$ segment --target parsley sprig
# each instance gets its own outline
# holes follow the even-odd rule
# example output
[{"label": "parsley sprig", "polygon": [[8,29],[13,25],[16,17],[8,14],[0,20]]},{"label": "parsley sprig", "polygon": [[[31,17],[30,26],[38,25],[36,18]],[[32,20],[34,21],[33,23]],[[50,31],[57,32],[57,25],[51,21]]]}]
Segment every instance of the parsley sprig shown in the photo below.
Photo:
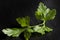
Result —
[{"label": "parsley sprig", "polygon": [[[46,22],[50,20],[53,20],[54,19],[56,14],[56,10],[54,9],[47,8],[45,4],[44,6],[44,3],[40,2],[38,7],[36,11],[35,12],[35,16],[37,20],[42,20],[44,22],[42,24],[34,25],[35,26],[30,26],[30,18],[31,17],[27,16],[20,18],[21,17],[15,19],[17,20],[15,21],[19,22],[17,23],[21,25],[21,28],[7,28],[2,30],[2,32],[8,36],[16,37],[20,37],[19,36],[23,31],[25,39],[28,40],[29,40],[29,39],[31,35],[31,34],[36,32],[41,34],[44,35],[46,33],[44,32],[49,32],[53,30],[53,29],[50,28],[46,26]],[[41,25],[42,25],[42,26],[41,27]]]}]

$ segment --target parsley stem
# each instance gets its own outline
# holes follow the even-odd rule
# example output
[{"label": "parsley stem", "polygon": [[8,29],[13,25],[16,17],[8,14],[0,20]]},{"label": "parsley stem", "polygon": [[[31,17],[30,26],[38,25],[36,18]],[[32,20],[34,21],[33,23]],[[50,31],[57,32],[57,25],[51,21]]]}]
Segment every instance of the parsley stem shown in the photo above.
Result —
[{"label": "parsley stem", "polygon": [[28,38],[25,39],[28,40]]},{"label": "parsley stem", "polygon": [[45,23],[46,21],[44,19],[43,23],[43,27],[45,27]]}]

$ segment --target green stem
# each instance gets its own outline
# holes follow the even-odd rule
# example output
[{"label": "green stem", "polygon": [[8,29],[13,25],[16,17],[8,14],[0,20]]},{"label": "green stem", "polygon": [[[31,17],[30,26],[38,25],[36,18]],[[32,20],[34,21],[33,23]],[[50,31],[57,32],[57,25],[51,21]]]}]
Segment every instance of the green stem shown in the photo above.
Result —
[{"label": "green stem", "polygon": [[28,40],[28,38],[25,39]]},{"label": "green stem", "polygon": [[40,24],[32,26],[28,26],[31,28],[35,27],[36,26],[43,25],[45,28],[45,25],[46,21],[44,19],[42,24]]},{"label": "green stem", "polygon": [[44,19],[43,23],[43,27],[45,27],[45,25],[46,21]]}]

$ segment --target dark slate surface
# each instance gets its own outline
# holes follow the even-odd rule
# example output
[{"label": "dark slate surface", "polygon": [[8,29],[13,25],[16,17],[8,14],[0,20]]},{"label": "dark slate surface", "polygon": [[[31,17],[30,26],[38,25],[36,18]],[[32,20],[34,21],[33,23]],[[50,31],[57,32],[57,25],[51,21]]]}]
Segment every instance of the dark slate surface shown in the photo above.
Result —
[{"label": "dark slate surface", "polygon": [[57,11],[57,13],[55,19],[51,21],[49,21],[45,24],[48,24],[46,25],[54,29],[52,32],[48,33],[44,34],[46,35],[40,36],[38,35],[40,34],[35,33],[33,36],[33,33],[30,39],[31,40],[60,40],[60,3],[59,5],[60,1],[58,0],[46,0],[48,1],[44,0],[0,0],[0,40],[25,40],[23,36],[23,32],[20,37],[16,38],[9,37],[5,35],[1,32],[1,30],[8,27],[11,28],[16,27],[17,28],[22,26],[19,26],[19,25],[16,21],[15,19],[18,17],[22,17],[27,16],[27,15],[31,17],[31,25],[35,25],[39,23],[41,23],[41,21],[39,21],[35,20],[34,13],[40,1],[41,3],[41,1],[44,2],[47,6],[47,7],[51,8],[55,8]]}]

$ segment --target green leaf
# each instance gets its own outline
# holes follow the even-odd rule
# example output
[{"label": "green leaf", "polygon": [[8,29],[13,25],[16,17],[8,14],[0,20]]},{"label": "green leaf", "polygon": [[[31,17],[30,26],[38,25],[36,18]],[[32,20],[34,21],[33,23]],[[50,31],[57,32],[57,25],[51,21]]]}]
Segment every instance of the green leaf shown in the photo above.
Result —
[{"label": "green leaf", "polygon": [[9,29],[11,28],[5,28],[7,29],[3,29],[2,32],[8,36],[17,37],[22,33],[25,29],[20,28],[22,29],[14,28]]},{"label": "green leaf", "polygon": [[37,32],[42,34],[43,35],[46,33],[44,32],[49,32],[53,30],[54,29],[52,29],[48,27],[41,26],[37,25],[38,26],[35,26],[33,30],[35,31],[33,32]]},{"label": "green leaf", "polygon": [[44,5],[41,1],[38,7],[36,12],[35,13],[36,18],[40,20],[43,20],[44,18],[44,14],[47,8],[46,5]]},{"label": "green leaf", "polygon": [[35,31],[34,30],[30,28],[27,28],[27,31],[31,33]]},{"label": "green leaf", "polygon": [[42,34],[42,35],[45,34],[45,30],[41,27],[37,25],[36,27],[35,25],[34,31]]},{"label": "green leaf", "polygon": [[[53,20],[54,19],[56,14],[56,10],[54,9],[53,9],[49,11],[50,12],[46,14],[46,16],[45,20]],[[48,11],[48,10],[47,9],[47,11]]]},{"label": "green leaf", "polygon": [[44,16],[43,14],[40,14],[40,11],[36,11],[35,14],[36,18],[39,20],[43,20]]},{"label": "green leaf", "polygon": [[40,12],[44,13],[47,7],[45,7],[47,6],[43,4],[45,3],[40,2],[38,8],[40,11]]},{"label": "green leaf", "polygon": [[31,35],[31,33],[26,31],[25,30],[24,35],[25,39],[28,40],[29,40],[29,39]]},{"label": "green leaf", "polygon": [[49,10],[51,9],[47,8],[44,13],[44,17],[48,16],[46,15],[51,11]]},{"label": "green leaf", "polygon": [[47,32],[53,31],[54,30],[48,27],[46,27],[43,29]]},{"label": "green leaf", "polygon": [[18,18],[16,19],[19,24],[21,24],[22,27],[25,27],[30,25],[30,19],[27,15],[26,17],[20,18]]},{"label": "green leaf", "polygon": [[45,6],[47,5],[44,5],[41,1],[38,7],[36,12],[35,13],[36,18],[39,20],[50,20],[54,19],[56,14],[56,10],[54,9],[50,10],[50,9]]}]

